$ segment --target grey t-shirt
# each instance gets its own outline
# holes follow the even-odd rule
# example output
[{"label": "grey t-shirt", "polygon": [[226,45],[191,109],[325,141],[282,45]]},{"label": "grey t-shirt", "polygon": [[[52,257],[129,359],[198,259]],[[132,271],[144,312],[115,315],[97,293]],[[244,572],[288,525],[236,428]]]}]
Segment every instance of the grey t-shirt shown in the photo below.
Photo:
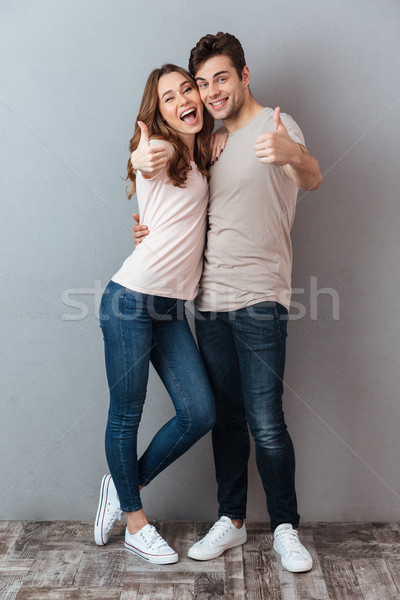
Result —
[{"label": "grey t-shirt", "polygon": [[[221,157],[211,170],[207,241],[204,258],[204,266],[196,306],[199,311],[229,311],[236,310],[267,300],[276,301],[290,309],[292,253],[290,232],[294,219],[298,187],[285,173],[282,167],[260,163],[254,152],[255,138],[260,134],[275,130],[272,108],[264,108],[246,125],[228,137],[227,145]],[[304,145],[302,132],[292,117],[283,113],[281,119],[292,139]]]}]

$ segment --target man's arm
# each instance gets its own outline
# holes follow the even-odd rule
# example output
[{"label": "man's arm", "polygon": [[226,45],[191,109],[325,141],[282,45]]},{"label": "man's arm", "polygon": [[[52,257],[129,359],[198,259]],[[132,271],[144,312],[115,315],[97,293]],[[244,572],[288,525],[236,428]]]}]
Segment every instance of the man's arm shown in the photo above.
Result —
[{"label": "man's arm", "polygon": [[296,142],[290,137],[287,130],[280,117],[280,109],[278,106],[274,112],[275,131],[263,134],[256,138],[254,147],[256,155],[262,164],[272,164],[278,166],[282,166],[285,172],[296,184],[301,189],[306,191],[318,189],[322,181],[322,176],[318,161],[313,155],[309,153],[303,145]]},{"label": "man's arm", "polygon": [[132,237],[135,247],[141,243],[150,232],[149,231],[147,225],[140,225],[140,221],[138,213],[133,213],[132,216],[136,223],[131,227],[131,231]]}]

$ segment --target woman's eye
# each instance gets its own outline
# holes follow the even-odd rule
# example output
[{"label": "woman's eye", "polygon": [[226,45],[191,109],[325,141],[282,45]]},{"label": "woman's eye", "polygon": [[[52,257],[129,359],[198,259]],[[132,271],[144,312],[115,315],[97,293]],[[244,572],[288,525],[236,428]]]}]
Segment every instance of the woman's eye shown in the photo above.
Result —
[{"label": "woman's eye", "polygon": [[185,89],[184,92],[185,93],[186,93],[192,90],[194,88],[191,87],[189,87]]},{"label": "woman's eye", "polygon": [[165,99],[165,102],[168,102],[174,98],[171,97],[169,97]]}]

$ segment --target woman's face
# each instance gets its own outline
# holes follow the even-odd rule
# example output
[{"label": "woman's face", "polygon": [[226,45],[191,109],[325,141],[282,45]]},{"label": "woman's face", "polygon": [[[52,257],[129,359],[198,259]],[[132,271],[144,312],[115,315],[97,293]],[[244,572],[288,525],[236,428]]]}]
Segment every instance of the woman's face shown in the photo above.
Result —
[{"label": "woman's face", "polygon": [[202,129],[203,123],[203,107],[197,87],[183,75],[178,72],[174,72],[163,75],[160,79],[158,85],[159,109],[162,117],[173,130],[184,140],[188,135],[193,135],[197,133]]}]

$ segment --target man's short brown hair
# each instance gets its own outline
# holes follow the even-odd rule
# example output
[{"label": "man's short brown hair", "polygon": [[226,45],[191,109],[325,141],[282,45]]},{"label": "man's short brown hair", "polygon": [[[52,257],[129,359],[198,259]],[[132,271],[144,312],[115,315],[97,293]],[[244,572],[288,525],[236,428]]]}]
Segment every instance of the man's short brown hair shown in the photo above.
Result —
[{"label": "man's short brown hair", "polygon": [[228,33],[218,32],[216,35],[208,34],[202,37],[196,45],[191,51],[189,61],[189,70],[193,78],[202,64],[212,57],[219,55],[225,55],[229,57],[241,81],[243,68],[246,64],[244,52],[241,44],[236,37]]}]

